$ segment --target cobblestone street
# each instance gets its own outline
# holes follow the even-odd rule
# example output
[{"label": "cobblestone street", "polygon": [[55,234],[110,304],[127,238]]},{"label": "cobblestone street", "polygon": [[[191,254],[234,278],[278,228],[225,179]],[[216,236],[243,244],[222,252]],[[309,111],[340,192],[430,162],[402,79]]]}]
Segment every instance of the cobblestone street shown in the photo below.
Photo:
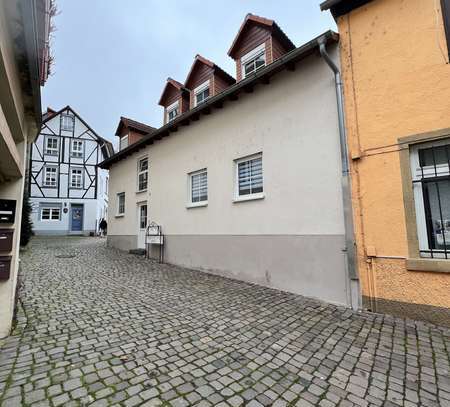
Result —
[{"label": "cobblestone street", "polygon": [[408,321],[369,313],[358,313],[291,294],[168,265],[161,265],[105,247],[105,240],[96,238],[35,238],[22,259],[20,298],[23,306],[14,335],[4,341],[0,356],[0,380],[1,406],[108,406],[112,405],[177,406],[336,406],[450,406],[449,348],[450,340],[449,331],[421,322]]}]

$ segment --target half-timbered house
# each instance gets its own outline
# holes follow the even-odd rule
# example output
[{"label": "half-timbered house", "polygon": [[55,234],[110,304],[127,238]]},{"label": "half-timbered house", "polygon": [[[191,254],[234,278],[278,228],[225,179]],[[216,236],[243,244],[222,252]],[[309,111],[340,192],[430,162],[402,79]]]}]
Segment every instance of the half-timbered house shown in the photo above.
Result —
[{"label": "half-timbered house", "polygon": [[89,234],[96,231],[100,220],[107,217],[108,199],[107,201],[108,172],[102,169],[97,168],[97,164],[113,154],[113,148],[111,143],[98,135],[69,105],[56,112],[49,109],[46,115],[39,135],[31,147],[29,177],[29,191],[33,209],[32,218],[36,234]]}]

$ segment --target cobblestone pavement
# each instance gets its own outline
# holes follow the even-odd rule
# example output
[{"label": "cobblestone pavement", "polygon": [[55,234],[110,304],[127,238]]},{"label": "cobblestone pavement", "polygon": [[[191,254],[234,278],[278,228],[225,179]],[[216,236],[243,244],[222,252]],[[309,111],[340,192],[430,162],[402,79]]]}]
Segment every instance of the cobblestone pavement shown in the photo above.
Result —
[{"label": "cobblestone pavement", "polygon": [[113,405],[142,406],[313,406],[450,406],[449,350],[450,342],[449,330],[428,324],[367,313],[358,313],[291,294],[168,265],[161,265],[105,247],[105,240],[94,238],[42,238],[33,240],[31,249],[23,255],[21,299],[26,318],[20,313],[15,335],[6,340],[0,354],[0,406],[108,406]]}]

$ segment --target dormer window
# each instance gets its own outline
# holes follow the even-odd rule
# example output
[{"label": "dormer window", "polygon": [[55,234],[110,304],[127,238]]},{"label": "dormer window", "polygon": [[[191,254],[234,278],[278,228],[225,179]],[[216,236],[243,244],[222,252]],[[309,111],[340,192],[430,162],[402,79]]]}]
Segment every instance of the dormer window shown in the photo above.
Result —
[{"label": "dormer window", "polygon": [[210,85],[209,80],[198,87],[194,89],[195,101],[195,106],[197,106],[202,103],[206,101],[209,98],[210,94]]},{"label": "dormer window", "polygon": [[173,104],[167,107],[166,112],[167,110],[167,122],[169,122],[175,119],[179,114],[179,103],[178,101]]},{"label": "dormer window", "polygon": [[262,67],[266,66],[265,42],[259,46],[253,50],[243,56],[242,56],[241,60],[243,76],[244,78],[251,74],[255,72]]}]

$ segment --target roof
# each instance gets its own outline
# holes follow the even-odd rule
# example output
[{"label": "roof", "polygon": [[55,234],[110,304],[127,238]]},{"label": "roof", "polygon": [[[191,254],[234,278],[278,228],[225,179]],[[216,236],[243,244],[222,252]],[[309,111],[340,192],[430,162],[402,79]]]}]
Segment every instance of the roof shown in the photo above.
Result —
[{"label": "roof", "polygon": [[256,24],[264,26],[271,30],[273,34],[280,42],[285,48],[288,51],[295,49],[295,46],[291,40],[287,36],[274,20],[269,19],[262,17],[250,13],[246,15],[246,16],[237,34],[234,39],[232,44],[227,54],[232,57],[242,35],[246,28],[251,24]]},{"label": "roof", "polygon": [[208,66],[214,70],[214,72],[228,83],[230,84],[234,84],[236,82],[234,78],[221,68],[217,65],[211,61],[198,54],[195,57],[194,61],[188,74],[186,78],[184,86],[187,87],[188,81],[189,83],[190,78],[194,71],[194,68],[200,63],[205,65]]},{"label": "roof", "polygon": [[338,34],[332,31],[328,31],[323,34],[282,56],[275,61],[242,80],[230,86],[220,93],[208,99],[203,103],[187,111],[168,123],[107,159],[98,165],[99,167],[107,169],[113,164],[154,143],[168,136],[172,133],[177,132],[181,126],[186,126],[193,122],[201,120],[203,116],[218,112],[228,104],[238,99],[241,93],[250,93],[257,84],[269,84],[271,77],[282,71],[295,69],[295,64],[310,55],[317,53],[319,46],[319,42],[324,41],[328,44],[338,42],[339,38]]},{"label": "roof", "polygon": [[163,101],[166,94],[170,86],[171,86],[180,91],[180,92],[187,91],[189,91],[181,83],[169,77],[167,80],[162,93],[160,99],[158,103],[159,105],[163,105]]},{"label": "roof", "polygon": [[145,135],[149,134],[155,131],[157,129],[153,127],[137,121],[132,119],[131,119],[121,116],[119,122],[115,135],[118,136],[121,130],[123,126],[124,127],[130,128],[136,131]]},{"label": "roof", "polygon": [[355,9],[364,5],[368,3],[373,0],[327,0],[320,4],[321,11],[330,10],[334,18],[336,18],[340,16],[348,13]]},{"label": "roof", "polygon": [[81,117],[71,106],[68,105],[58,111],[51,109],[54,113],[48,116],[42,121],[42,125],[56,116],[67,110],[69,110],[89,129],[97,139],[99,139],[103,143],[101,147],[104,157],[111,157],[114,153],[113,144],[109,141],[98,135]]}]

